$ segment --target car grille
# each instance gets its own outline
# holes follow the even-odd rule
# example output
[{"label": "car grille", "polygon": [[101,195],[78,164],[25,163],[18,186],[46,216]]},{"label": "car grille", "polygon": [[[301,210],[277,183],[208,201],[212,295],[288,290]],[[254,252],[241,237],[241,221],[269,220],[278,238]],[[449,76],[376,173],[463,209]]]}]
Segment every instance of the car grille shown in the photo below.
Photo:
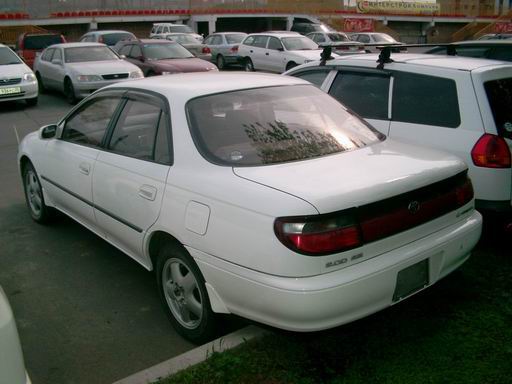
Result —
[{"label": "car grille", "polygon": [[12,78],[10,79],[0,79],[0,86],[3,86],[17,84],[21,83],[21,78]]},{"label": "car grille", "polygon": [[123,79],[128,78],[129,74],[127,73],[121,73],[117,74],[110,74],[102,75],[102,78],[105,80],[110,80]]}]

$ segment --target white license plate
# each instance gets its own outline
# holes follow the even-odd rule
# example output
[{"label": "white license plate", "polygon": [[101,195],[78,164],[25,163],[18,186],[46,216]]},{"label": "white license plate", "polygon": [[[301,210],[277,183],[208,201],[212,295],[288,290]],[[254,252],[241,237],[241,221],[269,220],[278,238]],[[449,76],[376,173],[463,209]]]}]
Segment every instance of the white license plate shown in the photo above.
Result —
[{"label": "white license plate", "polygon": [[5,95],[16,94],[21,93],[21,88],[19,87],[12,87],[8,88],[0,88],[0,95]]}]

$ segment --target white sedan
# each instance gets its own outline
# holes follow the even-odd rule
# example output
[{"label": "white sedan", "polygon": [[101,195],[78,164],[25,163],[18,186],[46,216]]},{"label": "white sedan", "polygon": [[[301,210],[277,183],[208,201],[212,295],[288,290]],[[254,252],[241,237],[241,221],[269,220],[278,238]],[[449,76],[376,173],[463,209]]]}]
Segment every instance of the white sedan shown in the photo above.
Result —
[{"label": "white sedan", "polygon": [[44,50],[34,63],[34,69],[41,92],[51,88],[63,92],[69,102],[73,104],[97,90],[103,87],[117,82],[144,77],[142,71],[133,64],[121,59],[117,54],[104,44],[98,43],[65,43],[52,45]]},{"label": "white sedan", "polygon": [[50,220],[54,208],[62,211],[129,255],[146,269],[155,271],[160,295],[173,325],[184,337],[197,342],[213,336],[218,313],[231,313],[287,330],[310,331],[331,328],[365,316],[400,301],[429,286],[460,266],[469,256],[481,233],[481,216],[474,208],[473,192],[465,164],[452,155],[389,140],[328,95],[301,79],[267,74],[197,73],[174,75],[109,86],[88,97],[59,122],[26,136],[20,145],[18,158],[30,214],[37,223]]}]

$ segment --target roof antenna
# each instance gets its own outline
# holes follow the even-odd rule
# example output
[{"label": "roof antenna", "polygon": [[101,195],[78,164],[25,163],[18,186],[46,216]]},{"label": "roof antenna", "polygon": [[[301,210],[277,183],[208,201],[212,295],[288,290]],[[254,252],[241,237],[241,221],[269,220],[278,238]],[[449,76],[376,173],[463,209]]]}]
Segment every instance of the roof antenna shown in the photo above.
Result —
[{"label": "roof antenna", "polygon": [[391,58],[391,47],[389,46],[385,46],[387,47],[383,47],[379,55],[377,62],[378,64],[377,69],[384,69],[384,64],[392,63],[393,61]]},{"label": "roof antenna", "polygon": [[319,65],[321,66],[325,66],[327,60],[331,60],[334,59],[331,54],[332,54],[332,48],[331,46],[327,46],[325,47],[324,47],[322,52],[321,55],[321,60]]}]

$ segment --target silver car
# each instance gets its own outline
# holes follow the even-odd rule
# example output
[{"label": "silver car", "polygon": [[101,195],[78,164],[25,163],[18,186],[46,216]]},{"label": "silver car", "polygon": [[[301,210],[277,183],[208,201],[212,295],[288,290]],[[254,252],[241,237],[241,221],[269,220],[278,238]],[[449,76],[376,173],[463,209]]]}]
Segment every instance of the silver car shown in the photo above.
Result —
[{"label": "silver car", "polygon": [[122,59],[104,44],[96,43],[67,43],[57,44],[46,48],[34,63],[34,68],[41,92],[49,88],[56,89],[63,92],[70,103],[74,104],[78,100],[107,85],[121,81],[140,78],[144,77],[142,71],[136,66]]},{"label": "silver car", "polygon": [[204,42],[211,51],[212,60],[220,70],[231,64],[238,64],[238,46],[248,34],[241,32],[223,32],[221,33],[215,33],[207,37]]},{"label": "silver car", "polygon": [[195,56],[203,60],[210,61],[212,56],[209,48],[204,44],[200,42],[190,34],[186,33],[171,33],[164,35],[167,40],[175,41],[184,47],[189,51]]},{"label": "silver car", "polygon": [[134,40],[138,38],[132,33],[127,31],[119,30],[99,30],[95,31],[92,31],[85,34],[78,40],[81,42],[94,42],[103,43],[108,46],[112,47],[120,41],[127,40]]}]

